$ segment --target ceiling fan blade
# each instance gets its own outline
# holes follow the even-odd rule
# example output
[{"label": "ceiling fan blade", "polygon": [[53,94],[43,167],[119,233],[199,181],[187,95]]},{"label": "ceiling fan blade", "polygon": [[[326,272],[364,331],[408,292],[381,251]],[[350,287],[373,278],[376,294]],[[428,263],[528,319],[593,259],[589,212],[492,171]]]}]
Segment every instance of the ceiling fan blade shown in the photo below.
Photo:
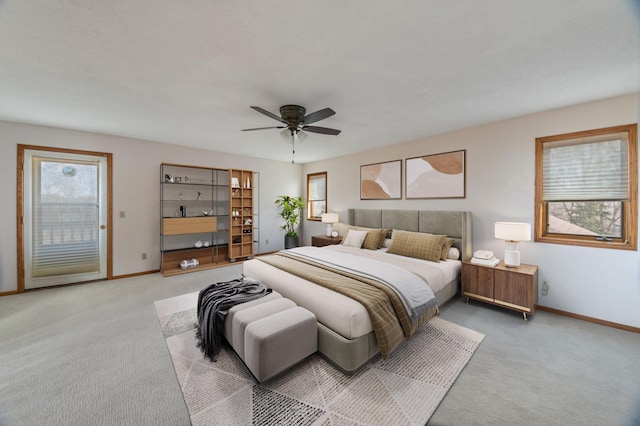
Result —
[{"label": "ceiling fan blade", "polygon": [[302,130],[310,132],[323,134],[330,135],[337,135],[341,133],[341,131],[340,130],[323,127],[313,126],[306,126],[306,125],[302,127]]},{"label": "ceiling fan blade", "polygon": [[276,115],[260,107],[256,106],[251,106],[249,107],[267,116],[272,118],[285,124],[287,124],[287,122],[279,116]]},{"label": "ceiling fan blade", "polygon": [[241,131],[252,131],[256,130],[273,129],[279,129],[286,128],[286,126],[271,126],[269,127],[263,127],[255,128],[241,129]]},{"label": "ceiling fan blade", "polygon": [[327,118],[335,114],[335,110],[334,112],[331,108],[324,108],[324,109],[314,112],[304,117],[304,123],[307,124],[311,124],[316,122]]}]

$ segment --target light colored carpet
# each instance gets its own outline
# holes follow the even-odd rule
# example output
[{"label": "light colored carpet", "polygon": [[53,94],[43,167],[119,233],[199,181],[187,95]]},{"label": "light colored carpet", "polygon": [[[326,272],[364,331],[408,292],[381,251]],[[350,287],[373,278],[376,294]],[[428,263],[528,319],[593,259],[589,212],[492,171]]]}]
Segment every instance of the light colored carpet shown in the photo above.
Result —
[{"label": "light colored carpet", "polygon": [[156,309],[184,398],[194,425],[224,424],[295,425],[386,425],[390,424],[425,425],[484,337],[482,334],[438,318],[433,319],[386,360],[378,358],[352,376],[344,375],[316,353],[286,372],[263,384],[257,384],[230,347],[226,344],[214,363],[206,359],[196,346],[195,335],[197,292],[155,302]]}]

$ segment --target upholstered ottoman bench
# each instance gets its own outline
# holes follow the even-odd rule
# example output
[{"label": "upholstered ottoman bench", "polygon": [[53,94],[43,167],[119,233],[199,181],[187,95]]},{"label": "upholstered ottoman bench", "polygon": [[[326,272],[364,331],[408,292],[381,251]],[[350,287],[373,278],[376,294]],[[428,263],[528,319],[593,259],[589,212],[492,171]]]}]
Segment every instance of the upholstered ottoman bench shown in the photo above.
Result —
[{"label": "upholstered ottoman bench", "polygon": [[257,380],[262,382],[285,370],[317,351],[317,321],[315,316],[306,309],[296,306],[294,302],[273,293],[262,298],[233,307],[226,316],[224,326],[224,336]]},{"label": "upholstered ottoman bench", "polygon": [[317,351],[317,321],[315,315],[302,307],[296,306],[250,323],[246,328],[244,336],[244,362],[260,383],[283,371]]}]

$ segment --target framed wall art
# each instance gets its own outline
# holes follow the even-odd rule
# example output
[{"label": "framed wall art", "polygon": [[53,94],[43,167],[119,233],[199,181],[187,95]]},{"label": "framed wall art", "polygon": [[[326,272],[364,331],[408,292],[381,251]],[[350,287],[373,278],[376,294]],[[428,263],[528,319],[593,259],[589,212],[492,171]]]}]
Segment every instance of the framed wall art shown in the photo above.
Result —
[{"label": "framed wall art", "polygon": [[455,151],[406,159],[406,199],[439,198],[464,198],[466,189],[465,180],[465,158],[466,150]]},{"label": "framed wall art", "polygon": [[402,160],[393,160],[395,161],[384,162],[360,166],[360,196],[361,200],[402,199],[401,185],[402,173]]}]

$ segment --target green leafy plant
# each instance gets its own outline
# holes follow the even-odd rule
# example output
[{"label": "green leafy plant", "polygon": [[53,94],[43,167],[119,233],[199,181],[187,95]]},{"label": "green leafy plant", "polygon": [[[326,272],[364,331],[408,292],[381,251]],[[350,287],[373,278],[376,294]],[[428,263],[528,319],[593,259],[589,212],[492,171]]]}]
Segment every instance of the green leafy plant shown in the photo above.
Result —
[{"label": "green leafy plant", "polygon": [[283,195],[276,199],[275,203],[281,210],[278,215],[286,222],[281,227],[285,232],[287,236],[294,237],[298,236],[295,231],[295,227],[300,221],[302,211],[304,207],[304,200],[301,196],[297,197]]}]

